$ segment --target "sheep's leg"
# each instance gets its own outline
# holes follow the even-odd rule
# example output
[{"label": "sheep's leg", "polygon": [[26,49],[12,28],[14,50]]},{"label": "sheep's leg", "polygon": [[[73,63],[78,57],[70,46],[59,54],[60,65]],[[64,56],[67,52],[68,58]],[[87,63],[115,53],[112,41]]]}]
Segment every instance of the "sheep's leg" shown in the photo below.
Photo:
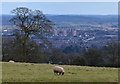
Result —
[{"label": "sheep's leg", "polygon": [[55,75],[59,75],[59,73],[55,73]]},{"label": "sheep's leg", "polygon": [[59,72],[59,75],[61,75],[61,72]]},{"label": "sheep's leg", "polygon": [[54,74],[59,75],[59,72],[58,71],[54,71]]}]

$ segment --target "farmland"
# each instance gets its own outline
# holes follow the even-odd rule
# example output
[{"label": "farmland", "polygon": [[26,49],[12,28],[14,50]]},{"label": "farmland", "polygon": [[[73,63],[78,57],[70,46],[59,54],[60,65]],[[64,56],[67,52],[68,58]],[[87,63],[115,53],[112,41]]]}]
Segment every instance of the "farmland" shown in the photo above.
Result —
[{"label": "farmland", "polygon": [[50,64],[43,64],[27,63],[14,63],[2,62],[2,81],[5,82],[117,82],[118,80],[118,70],[117,68],[113,68],[97,67],[80,66],[66,65],[59,65],[62,66],[65,70],[65,75],[54,75],[52,67],[56,66],[58,65]]}]

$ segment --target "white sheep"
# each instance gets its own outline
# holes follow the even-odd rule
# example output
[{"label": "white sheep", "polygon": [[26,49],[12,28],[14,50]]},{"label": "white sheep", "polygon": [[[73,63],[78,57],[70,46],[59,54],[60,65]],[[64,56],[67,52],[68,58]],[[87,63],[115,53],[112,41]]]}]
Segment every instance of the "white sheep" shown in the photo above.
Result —
[{"label": "white sheep", "polygon": [[9,60],[10,63],[14,63],[14,61],[13,60]]},{"label": "white sheep", "polygon": [[62,75],[60,74],[64,75],[65,72],[63,68],[58,66],[55,66],[53,69],[54,73],[58,75]]}]

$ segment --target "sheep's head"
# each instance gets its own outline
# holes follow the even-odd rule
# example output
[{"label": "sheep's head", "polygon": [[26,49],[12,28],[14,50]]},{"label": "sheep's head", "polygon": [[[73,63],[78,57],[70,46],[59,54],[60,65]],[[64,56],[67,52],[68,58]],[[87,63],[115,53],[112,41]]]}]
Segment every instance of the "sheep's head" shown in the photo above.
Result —
[{"label": "sheep's head", "polygon": [[64,75],[64,72],[62,72],[62,75]]}]

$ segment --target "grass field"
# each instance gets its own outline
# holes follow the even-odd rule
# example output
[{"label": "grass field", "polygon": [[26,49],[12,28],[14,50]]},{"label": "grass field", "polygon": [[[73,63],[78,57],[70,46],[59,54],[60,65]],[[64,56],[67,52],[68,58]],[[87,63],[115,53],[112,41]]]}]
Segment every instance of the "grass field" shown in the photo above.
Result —
[{"label": "grass field", "polygon": [[118,69],[116,68],[112,68],[96,67],[79,66],[59,65],[61,66],[65,69],[65,73],[62,77],[62,75],[57,76],[59,75],[54,75],[52,67],[57,65],[47,64],[40,64],[24,63],[9,63],[6,62],[2,63],[2,81],[5,82],[117,82],[118,80]]}]

